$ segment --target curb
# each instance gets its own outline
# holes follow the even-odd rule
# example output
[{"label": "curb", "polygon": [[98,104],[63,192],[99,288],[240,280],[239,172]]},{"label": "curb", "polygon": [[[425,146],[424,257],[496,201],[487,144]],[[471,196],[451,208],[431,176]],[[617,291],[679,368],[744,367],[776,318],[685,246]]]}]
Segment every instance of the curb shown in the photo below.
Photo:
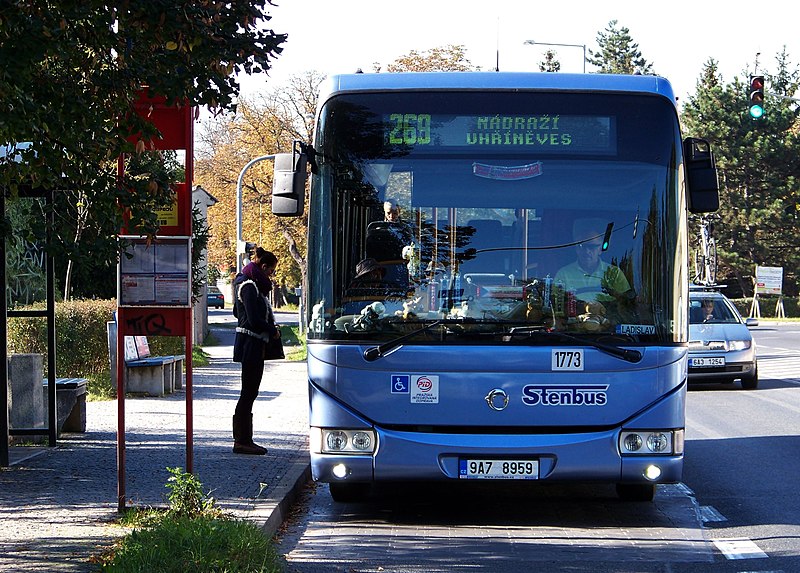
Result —
[{"label": "curb", "polygon": [[306,462],[295,462],[281,481],[276,487],[271,502],[274,506],[269,510],[269,515],[261,526],[261,529],[267,537],[272,538],[288,516],[289,510],[301,491],[311,480],[310,464]]}]

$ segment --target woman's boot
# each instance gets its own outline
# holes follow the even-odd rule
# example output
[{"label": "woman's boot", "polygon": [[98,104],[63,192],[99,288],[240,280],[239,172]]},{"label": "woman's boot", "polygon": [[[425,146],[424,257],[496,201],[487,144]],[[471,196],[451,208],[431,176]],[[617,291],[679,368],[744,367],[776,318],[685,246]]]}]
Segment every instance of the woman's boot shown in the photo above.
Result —
[{"label": "woman's boot", "polygon": [[252,438],[252,414],[248,415],[233,415],[233,432],[234,440],[233,453],[252,455],[262,455],[266,454],[266,449],[253,443]]}]

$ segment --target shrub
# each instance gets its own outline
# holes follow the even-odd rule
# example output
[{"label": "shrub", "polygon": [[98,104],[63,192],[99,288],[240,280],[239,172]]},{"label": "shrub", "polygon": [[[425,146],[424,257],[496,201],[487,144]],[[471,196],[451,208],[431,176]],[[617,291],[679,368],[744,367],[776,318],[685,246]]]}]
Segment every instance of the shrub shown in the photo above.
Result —
[{"label": "shrub", "polygon": [[[115,397],[115,389],[111,385],[110,363],[108,347],[107,322],[113,320],[116,309],[116,299],[104,300],[74,300],[57,303],[55,309],[56,350],[56,372],[58,377],[84,377],[89,380],[88,391],[91,399]],[[47,356],[47,322],[45,317],[11,317],[8,322],[8,353],[38,353]],[[185,338],[172,336],[147,337],[152,355],[183,355],[185,351]],[[19,308],[16,310],[44,310],[43,302]],[[47,362],[46,358],[44,362],[46,376]]]},{"label": "shrub", "polygon": [[[776,308],[779,297],[773,296],[759,296],[759,305],[761,317],[766,318],[772,318],[776,317]],[[783,304],[785,317],[790,318],[795,318],[800,317],[800,298],[796,297],[783,297]],[[749,316],[753,301],[753,297],[747,298],[731,299],[741,314],[745,317]]]},{"label": "shrub", "polygon": [[[83,377],[89,374],[99,374],[109,369],[109,361],[107,341],[107,322],[113,319],[113,313],[116,309],[115,300],[73,300],[56,304],[55,313],[56,347],[56,373],[62,377]],[[45,317],[11,317],[8,322],[8,353],[36,353],[47,354],[47,322]],[[20,310],[42,310],[45,306],[38,304],[33,306],[24,307]]]}]

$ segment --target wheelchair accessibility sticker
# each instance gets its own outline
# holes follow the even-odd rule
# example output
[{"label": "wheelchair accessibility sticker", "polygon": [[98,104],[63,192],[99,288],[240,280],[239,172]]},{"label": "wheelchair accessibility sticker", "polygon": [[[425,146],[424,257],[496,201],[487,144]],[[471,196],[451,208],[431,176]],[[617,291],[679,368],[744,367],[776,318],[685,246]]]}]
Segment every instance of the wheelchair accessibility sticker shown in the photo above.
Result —
[{"label": "wheelchair accessibility sticker", "polygon": [[410,391],[410,375],[406,374],[391,374],[391,394],[408,394]]},{"label": "wheelchair accessibility sticker", "polygon": [[400,374],[391,374],[391,394],[409,394],[411,404],[437,404],[439,401],[439,377],[434,375]]}]

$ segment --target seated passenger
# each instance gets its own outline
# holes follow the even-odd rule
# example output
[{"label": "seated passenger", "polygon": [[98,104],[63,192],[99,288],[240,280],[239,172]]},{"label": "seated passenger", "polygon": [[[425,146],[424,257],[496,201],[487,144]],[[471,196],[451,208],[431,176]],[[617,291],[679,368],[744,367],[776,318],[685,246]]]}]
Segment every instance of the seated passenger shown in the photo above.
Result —
[{"label": "seated passenger", "polygon": [[382,302],[404,300],[407,295],[407,289],[401,284],[387,278],[387,269],[372,258],[365,258],[356,265],[356,275],[345,290],[343,298],[342,314],[358,314],[367,303],[374,302]]},{"label": "seated passenger", "polygon": [[617,266],[611,265],[601,260],[602,244],[606,226],[601,219],[577,219],[573,227],[573,239],[580,242],[575,245],[576,261],[559,269],[554,278],[556,282],[562,281],[567,291],[573,291],[577,299],[587,302],[606,302],[614,300],[620,296],[633,294],[628,281],[623,272]]},{"label": "seated passenger", "polygon": [[357,264],[355,276],[348,286],[345,293],[345,298],[373,297],[377,294],[382,294],[387,290],[388,284],[385,280],[386,270],[383,266],[379,265],[375,259],[371,258],[365,258]]}]

